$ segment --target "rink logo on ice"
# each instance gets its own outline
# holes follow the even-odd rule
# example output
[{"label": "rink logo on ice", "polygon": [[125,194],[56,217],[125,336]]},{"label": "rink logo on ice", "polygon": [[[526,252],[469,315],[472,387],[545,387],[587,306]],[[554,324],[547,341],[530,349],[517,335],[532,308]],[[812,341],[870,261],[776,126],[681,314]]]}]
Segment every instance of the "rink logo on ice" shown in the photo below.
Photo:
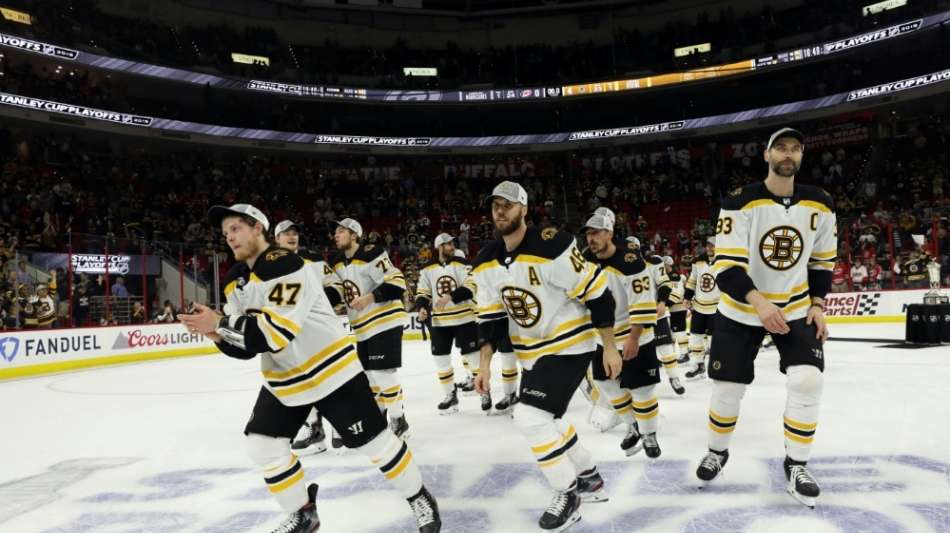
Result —
[{"label": "rink logo on ice", "polygon": [[[663,459],[643,465],[622,461],[601,461],[598,467],[617,500],[642,502],[633,510],[627,505],[607,506],[586,531],[631,531],[633,522],[641,529],[672,531],[747,531],[762,519],[808,518],[810,530],[863,531],[869,532],[950,531],[950,464],[918,455],[815,456],[809,463],[819,474],[825,500],[813,511],[786,499],[781,456],[747,461],[743,483],[723,480],[706,491],[698,491],[693,480],[694,463],[686,459]],[[18,496],[0,499],[0,523],[33,511],[57,522],[47,532],[119,531],[162,531],[168,533],[228,531],[259,531],[264,523],[279,518],[270,493],[263,487],[247,489],[260,481],[248,467],[201,468],[154,472],[133,484],[127,476],[110,476],[121,480],[115,493],[87,484],[65,496],[57,492],[96,472],[104,486],[111,486],[108,469],[121,467],[120,459],[75,459],[52,467],[49,472],[2,483],[0,493]],[[529,518],[517,523],[520,516],[534,518],[537,507],[523,495],[528,491],[546,492],[548,486],[535,464],[527,463],[488,464],[480,475],[471,464],[441,464],[420,466],[428,487],[439,499],[446,531],[463,530],[466,523],[479,523],[478,531],[526,531]],[[368,503],[366,497],[393,490],[377,472],[368,466],[333,465],[307,469],[308,478],[330,481],[321,487],[320,499],[357,510]],[[386,524],[374,523],[370,531],[393,533],[418,532],[415,522],[407,517]],[[220,512],[209,505],[205,511],[189,512],[197,503],[219,502]],[[44,505],[64,500],[55,510]]]},{"label": "rink logo on ice", "polygon": [[202,335],[184,332],[178,333],[165,333],[149,334],[139,329],[130,331],[127,336],[125,333],[120,333],[112,347],[113,350],[122,349],[172,346],[176,345],[199,344],[202,342]]},{"label": "rink logo on ice", "polygon": [[868,293],[839,295],[829,294],[826,299],[826,316],[876,316],[879,307],[882,293],[876,292],[874,293]]},{"label": "rink logo on ice", "polygon": [[8,362],[12,362],[19,350],[20,340],[14,337],[4,337],[0,339],[0,357],[1,357]]}]

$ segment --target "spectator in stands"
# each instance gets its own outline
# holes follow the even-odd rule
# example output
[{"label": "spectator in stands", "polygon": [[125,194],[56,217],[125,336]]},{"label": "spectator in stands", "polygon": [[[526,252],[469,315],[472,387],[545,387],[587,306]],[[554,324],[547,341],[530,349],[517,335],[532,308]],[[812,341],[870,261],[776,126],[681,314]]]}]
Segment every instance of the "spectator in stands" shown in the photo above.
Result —
[{"label": "spectator in stands", "polygon": [[77,287],[73,299],[72,307],[73,317],[73,322],[76,327],[83,327],[89,325],[91,310],[91,297],[88,289],[89,283],[80,283]]},{"label": "spectator in stands", "polygon": [[111,287],[110,287],[112,295],[118,298],[128,298],[130,295],[125,285],[125,278],[121,276],[118,276],[115,281],[115,284]]},{"label": "spectator in stands", "polygon": [[872,255],[868,259],[866,285],[866,290],[881,290],[883,285],[883,269],[881,265],[877,263],[876,257]]},{"label": "spectator in stands", "polygon": [[146,317],[145,310],[140,301],[134,301],[130,315],[130,324],[144,324],[146,321]]},{"label": "spectator in stands", "polygon": [[862,291],[866,289],[866,285],[868,274],[867,268],[862,263],[862,259],[859,257],[855,257],[850,273],[853,286],[855,290]]},{"label": "spectator in stands", "polygon": [[53,298],[50,294],[49,287],[44,284],[38,284],[36,290],[36,295],[30,299],[30,304],[33,316],[31,320],[35,322],[36,327],[41,328],[52,328],[55,324],[57,316],[55,303]]},{"label": "spectator in stands", "polygon": [[27,270],[27,263],[24,259],[17,262],[16,279],[17,285],[24,285],[32,287],[33,283],[33,278]]},{"label": "spectator in stands", "polygon": [[843,259],[840,259],[836,264],[833,271],[832,282],[832,292],[838,293],[843,292],[849,292],[849,285],[850,271],[847,265]]},{"label": "spectator in stands", "polygon": [[177,318],[174,306],[173,305],[170,300],[165,300],[163,304],[162,310],[160,314],[156,316],[155,321],[157,323],[172,323],[177,321]]},{"label": "spectator in stands", "polygon": [[99,326],[115,326],[119,324],[117,322],[114,318],[111,310],[106,310],[103,317],[100,319]]}]

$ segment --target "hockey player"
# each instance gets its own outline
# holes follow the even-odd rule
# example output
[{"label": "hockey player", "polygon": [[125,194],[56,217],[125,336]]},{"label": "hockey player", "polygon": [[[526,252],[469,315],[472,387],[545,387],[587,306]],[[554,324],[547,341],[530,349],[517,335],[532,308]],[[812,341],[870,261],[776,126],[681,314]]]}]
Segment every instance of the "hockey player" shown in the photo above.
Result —
[{"label": "hockey player", "polygon": [[[452,237],[445,232],[435,237],[434,246],[437,256],[420,270],[416,299],[419,320],[424,321],[432,316],[431,339],[431,351],[435,361],[438,379],[446,396],[437,407],[439,414],[448,414],[458,412],[459,403],[451,356],[453,340],[470,366],[478,368],[478,335],[472,300],[472,292],[468,288],[464,299],[452,301],[453,295],[464,283],[471,269],[467,260],[456,256]],[[433,300],[437,300],[442,305],[433,309]]]},{"label": "hockey player", "polygon": [[677,363],[689,363],[688,340],[688,333],[686,327],[686,319],[687,311],[683,300],[685,292],[685,281],[679,271],[673,258],[665,255],[663,259],[665,269],[671,285],[671,290],[668,300],[669,320],[674,342],[677,346],[678,358]]},{"label": "hockey player", "polygon": [[496,186],[490,196],[493,223],[502,237],[485,245],[476,257],[472,275],[476,283],[481,364],[476,386],[481,393],[490,387],[490,364],[496,338],[495,329],[507,327],[513,347],[523,367],[519,402],[514,411],[514,420],[528,441],[542,471],[557,494],[538,522],[545,531],[559,531],[578,521],[581,500],[602,500],[603,482],[587,450],[581,448],[576,430],[561,418],[593,359],[603,366],[605,377],[612,379],[618,376],[622,365],[613,334],[614,304],[605,276],[583,258],[572,235],[553,229],[528,228],[524,219],[527,213],[527,193],[518,183],[506,181]]},{"label": "hockey player", "polygon": [[720,297],[720,291],[713,268],[716,250],[716,237],[708,237],[705,247],[705,252],[697,257],[693,263],[686,285],[684,300],[688,302],[691,310],[689,344],[690,355],[694,367],[686,373],[686,379],[691,380],[697,380],[706,377],[706,369],[704,359],[705,355],[706,337],[713,334],[713,325],[716,318],[716,312]]},{"label": "hockey player", "polygon": [[629,457],[644,448],[647,457],[656,458],[661,454],[656,435],[659,409],[655,391],[659,379],[659,367],[652,328],[644,328],[656,324],[657,306],[651,289],[652,278],[647,266],[631,245],[624,251],[613,242],[613,222],[609,217],[594,214],[584,226],[588,248],[584,258],[598,266],[608,280],[608,286],[615,300],[614,333],[618,348],[622,350],[624,364],[618,380],[607,379],[603,368],[592,364],[592,372],[599,391],[604,395],[614,411],[627,424],[627,433],[620,446]]},{"label": "hockey player", "polygon": [[229,206],[215,206],[208,212],[212,223],[221,229],[237,262],[225,278],[226,303],[223,316],[203,305],[195,304],[196,313],[179,315],[182,322],[191,332],[202,334],[214,341],[223,354],[244,360],[260,355],[264,383],[245,430],[249,455],[262,471],[267,487],[289,516],[275,532],[306,533],[316,531],[320,524],[316,507],[317,484],[305,485],[303,467],[289,444],[315,406],[335,427],[340,427],[345,445],[366,454],[410,504],[421,533],[438,533],[441,526],[437,503],[423,485],[420,473],[406,444],[391,431],[377,407],[356,354],[356,347],[331,308],[314,270],[307,267],[303,259],[285,249],[269,246],[267,239],[268,219],[259,209],[245,203]]},{"label": "hockey player", "polygon": [[[283,220],[276,225],[274,232],[277,246],[288,250],[302,257],[307,265],[312,269],[323,287],[327,274],[332,272],[323,260],[300,250],[300,232],[301,226],[290,220]],[[325,436],[322,421],[322,417],[317,410],[313,409],[302,429],[302,436],[293,442],[291,447],[294,452],[301,455],[316,454],[326,451]]]},{"label": "hockey player", "polygon": [[337,222],[334,238],[339,253],[329,263],[339,285],[339,300],[332,298],[331,303],[336,305],[340,300],[345,303],[350,324],[358,341],[357,346],[359,358],[369,378],[381,409],[387,411],[393,431],[402,438],[408,438],[409,426],[405,418],[403,392],[397,372],[402,365],[402,338],[404,326],[409,322],[402,300],[406,287],[405,276],[391,262],[384,248],[371,244],[361,245],[362,227],[355,219],[346,218]]},{"label": "hockey player", "polygon": [[685,389],[680,378],[681,371],[678,365],[676,350],[671,328],[669,309],[673,302],[669,301],[672,290],[672,285],[667,274],[663,259],[639,247],[639,241],[634,240],[639,249],[651,277],[652,289],[657,305],[657,320],[655,330],[656,353],[665,370],[670,384],[676,394],[681,395],[685,394]]},{"label": "hockey player", "polygon": [[803,134],[791,128],[782,128],[770,137],[764,156],[770,168],[766,180],[739,188],[724,199],[717,223],[716,258],[717,279],[722,292],[710,353],[709,377],[714,381],[709,414],[708,451],[696,472],[700,480],[707,483],[717,477],[729,458],[729,443],[738,420],[741,398],[754,377],[754,361],[766,331],[771,333],[780,358],[780,369],[787,377],[787,397],[784,417],[786,490],[800,503],[813,507],[821,489],[806,466],[816,431],[823,380],[824,359],[823,344],[829,335],[824,316],[824,298],[829,291],[837,250],[836,223],[833,201],[824,190],[794,182],[803,157]]}]

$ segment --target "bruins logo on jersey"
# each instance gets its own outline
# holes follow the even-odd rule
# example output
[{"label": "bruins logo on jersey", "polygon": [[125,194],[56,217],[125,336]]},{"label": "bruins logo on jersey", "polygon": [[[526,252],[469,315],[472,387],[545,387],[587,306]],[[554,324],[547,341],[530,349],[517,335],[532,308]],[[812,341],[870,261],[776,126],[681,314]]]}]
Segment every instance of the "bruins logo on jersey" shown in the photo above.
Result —
[{"label": "bruins logo on jersey", "polygon": [[528,291],[511,286],[502,288],[501,295],[509,317],[522,328],[529,328],[537,324],[541,317],[542,311],[540,301],[535,295]]},{"label": "bruins logo on jersey", "polygon": [[343,294],[345,302],[349,305],[357,298],[361,295],[359,287],[353,282],[349,280],[343,280]]},{"label": "bruins logo on jersey", "polygon": [[710,273],[705,273],[700,276],[699,284],[701,292],[710,292],[715,289],[716,285],[716,280]]},{"label": "bruins logo on jersey", "polygon": [[438,278],[436,282],[436,291],[439,296],[444,296],[450,294],[457,288],[457,284],[454,278],[450,276],[445,275]]},{"label": "bruins logo on jersey", "polygon": [[770,230],[762,237],[759,247],[760,256],[765,263],[773,269],[782,271],[790,269],[798,263],[802,256],[803,240],[801,233],[792,226],[779,226]]},{"label": "bruins logo on jersey", "polygon": [[543,240],[549,240],[553,239],[557,232],[557,229],[552,227],[553,228],[547,228],[541,231],[541,236]]},{"label": "bruins logo on jersey", "polygon": [[265,257],[265,261],[274,261],[288,254],[289,253],[287,250],[279,249],[267,253]]},{"label": "bruins logo on jersey", "polygon": [[629,263],[634,263],[636,260],[636,254],[632,253],[627,253],[624,257],[626,262]]}]

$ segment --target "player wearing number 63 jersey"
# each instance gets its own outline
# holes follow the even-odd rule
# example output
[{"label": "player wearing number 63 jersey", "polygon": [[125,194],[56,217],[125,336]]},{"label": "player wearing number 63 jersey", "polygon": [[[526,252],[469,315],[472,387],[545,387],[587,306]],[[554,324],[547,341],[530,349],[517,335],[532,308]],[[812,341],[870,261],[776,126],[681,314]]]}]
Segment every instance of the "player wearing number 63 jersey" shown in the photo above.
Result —
[{"label": "player wearing number 63 jersey", "polygon": [[556,492],[554,500],[538,522],[543,530],[561,530],[581,518],[578,511],[582,499],[602,499],[603,482],[592,461],[590,453],[580,446],[575,428],[561,419],[593,358],[601,360],[608,378],[616,378],[622,365],[614,340],[614,302],[604,274],[584,259],[572,235],[550,228],[542,230],[526,227],[527,193],[519,184],[506,181],[496,186],[491,195],[493,221],[502,238],[484,245],[474,262],[472,274],[476,287],[477,316],[481,349],[481,371],[476,381],[479,392],[487,391],[490,384],[490,363],[496,337],[494,328],[507,328],[513,348],[523,366],[520,399],[514,410],[514,421],[528,440],[539,466]]},{"label": "player wearing number 63 jersey", "polygon": [[766,181],[754,183],[733,191],[723,201],[717,224],[715,271],[722,292],[710,353],[709,377],[715,380],[709,414],[709,451],[696,473],[703,482],[715,479],[728,458],[728,446],[738,418],[740,402],[746,388],[754,379],[754,361],[766,331],[771,334],[780,356],[779,370],[787,375],[787,398],[784,416],[786,490],[799,501],[813,507],[820,488],[806,467],[816,430],[823,379],[824,360],[823,343],[828,334],[823,315],[824,296],[829,292],[837,250],[836,221],[832,199],[823,189],[793,182],[804,153],[802,133],[785,127],[771,135],[764,155],[770,169]]},{"label": "player wearing number 63 jersey", "polygon": [[356,335],[358,355],[376,393],[380,408],[388,411],[393,429],[398,436],[407,438],[408,426],[404,413],[403,392],[397,372],[402,365],[402,336],[404,327],[409,321],[402,299],[406,286],[405,277],[391,262],[384,248],[360,242],[363,234],[362,226],[355,220],[347,218],[338,222],[334,237],[339,253],[330,262],[342,300],[346,305],[350,325]]},{"label": "player wearing number 63 jersey", "polygon": [[657,321],[657,305],[652,288],[652,274],[633,242],[623,248],[613,242],[614,220],[608,216],[595,214],[584,224],[588,247],[584,258],[598,266],[607,279],[609,288],[615,299],[614,326],[615,342],[623,352],[624,362],[620,377],[615,380],[607,378],[602,365],[592,364],[592,375],[597,387],[619,418],[627,424],[627,433],[620,446],[628,456],[644,449],[650,458],[659,458],[660,450],[656,437],[659,409],[655,391],[659,379],[659,366],[653,327]]},{"label": "player wearing number 63 jersey", "polygon": [[194,314],[180,316],[185,327],[211,338],[225,355],[240,359],[260,358],[264,383],[245,429],[249,456],[260,469],[269,490],[289,516],[276,531],[284,533],[312,533],[320,526],[316,508],[317,484],[305,485],[303,468],[289,443],[315,406],[340,432],[345,445],[365,453],[403,496],[407,498],[415,514],[421,533],[436,533],[441,526],[436,502],[423,486],[421,476],[405,443],[396,437],[375,405],[368,381],[356,356],[356,347],[333,312],[316,273],[299,256],[286,249],[269,246],[265,236],[270,225],[264,213],[250,205],[214,206],[208,217],[221,228],[237,262],[226,277],[224,316],[198,304]]}]

